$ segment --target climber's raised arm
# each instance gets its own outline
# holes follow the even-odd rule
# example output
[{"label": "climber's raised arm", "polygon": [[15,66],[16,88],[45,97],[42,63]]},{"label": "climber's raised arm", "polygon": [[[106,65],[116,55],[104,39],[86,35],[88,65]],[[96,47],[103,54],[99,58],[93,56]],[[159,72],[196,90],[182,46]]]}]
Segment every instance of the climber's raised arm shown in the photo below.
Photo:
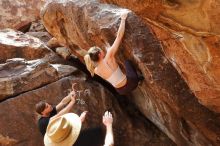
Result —
[{"label": "climber's raised arm", "polygon": [[[129,10],[126,10],[121,13],[121,20],[119,28],[117,34],[117,36],[112,46],[108,48],[107,52],[104,52],[103,49],[99,48],[98,46],[94,46],[90,48],[84,58],[85,63],[88,70],[91,74],[93,77],[95,73],[96,74],[102,78],[107,81],[113,86],[114,86],[118,93],[122,95],[127,95],[133,91],[138,86],[138,82],[140,81],[136,70],[133,66],[131,61],[126,59],[124,63],[124,67],[125,71],[122,70],[119,65],[116,56],[115,56],[118,50],[124,34],[125,32],[125,21],[127,17]],[[108,44],[105,45],[108,46]]]},{"label": "climber's raised arm", "polygon": [[122,39],[124,35],[125,29],[125,22],[127,17],[128,11],[124,12],[123,12],[121,16],[121,21],[117,34],[117,36],[112,46],[107,50],[106,57],[107,58],[115,57],[116,52],[117,52]]}]

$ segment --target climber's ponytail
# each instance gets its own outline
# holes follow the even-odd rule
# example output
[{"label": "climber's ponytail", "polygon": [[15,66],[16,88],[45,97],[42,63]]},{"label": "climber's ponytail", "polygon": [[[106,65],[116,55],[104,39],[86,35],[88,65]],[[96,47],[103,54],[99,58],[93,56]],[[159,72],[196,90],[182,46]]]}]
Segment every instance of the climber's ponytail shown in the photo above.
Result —
[{"label": "climber's ponytail", "polygon": [[94,71],[95,67],[94,63],[91,59],[89,54],[87,54],[84,56],[84,60],[87,68],[91,74],[91,76],[94,76]]},{"label": "climber's ponytail", "polygon": [[84,56],[84,60],[87,68],[90,72],[93,77],[94,75],[95,64],[99,59],[99,54],[101,51],[102,50],[98,47],[91,47],[88,51],[86,55]]}]

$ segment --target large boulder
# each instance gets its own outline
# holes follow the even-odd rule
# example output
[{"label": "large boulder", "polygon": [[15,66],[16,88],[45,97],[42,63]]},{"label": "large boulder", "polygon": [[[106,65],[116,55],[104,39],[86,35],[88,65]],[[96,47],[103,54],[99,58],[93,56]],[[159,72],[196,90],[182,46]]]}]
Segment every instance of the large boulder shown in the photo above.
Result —
[{"label": "large boulder", "polygon": [[174,30],[183,31],[194,33],[198,35],[212,34],[212,35],[220,33],[220,29],[218,26],[220,22],[219,10],[220,6],[220,2],[216,0],[212,0],[206,1],[207,0],[185,1],[175,0],[153,1],[140,1],[132,0],[128,1],[120,0],[99,0],[109,4],[113,4],[128,8],[134,11],[136,14],[141,16],[145,20],[149,22],[154,22],[158,24],[162,24],[165,26]]},{"label": "large boulder", "polygon": [[38,38],[45,43],[47,43],[52,37],[50,35],[45,29],[41,21],[34,21],[36,22],[32,22],[32,23],[29,30],[27,30],[29,31],[25,33],[32,36],[33,36],[37,38]]},{"label": "large boulder", "polygon": [[0,145],[4,144],[6,145],[31,146],[43,146],[43,138],[40,133],[38,129],[37,124],[38,115],[35,114],[35,104],[41,100],[45,100],[51,104],[55,106],[64,97],[70,92],[71,88],[71,83],[76,81],[77,85],[77,95],[76,102],[73,108],[72,112],[79,114],[85,110],[89,111],[86,120],[83,124],[83,129],[85,128],[101,126],[104,129],[102,122],[102,118],[103,114],[106,110],[111,110],[114,116],[114,121],[113,128],[114,126],[115,145],[122,146],[139,146],[148,145],[152,146],[156,145],[173,146],[175,145],[171,140],[148,121],[144,121],[137,118],[139,116],[133,117],[129,117],[127,113],[121,108],[116,99],[109,91],[104,88],[101,84],[94,82],[86,82],[82,74],[75,74],[75,76],[69,76],[61,79],[55,82],[42,87],[37,89],[20,95],[0,103],[0,114],[1,118],[0,123]]},{"label": "large boulder", "polygon": [[2,63],[6,61],[7,59],[16,58],[24,58],[28,60],[32,60],[41,58],[53,56],[55,55],[53,51],[46,46],[41,40],[32,36],[25,34],[21,32],[10,29],[2,29],[4,30],[0,30],[0,63]]},{"label": "large boulder", "polygon": [[50,83],[51,83],[76,71],[74,67],[66,65],[54,64],[49,64],[49,63],[45,61],[40,59],[38,60],[26,61],[27,60],[16,58],[18,59],[12,59],[8,60],[5,64],[0,64],[0,100],[6,99],[6,98],[17,95],[26,91],[29,91]]},{"label": "large boulder", "polygon": [[[145,80],[139,88],[128,97],[132,102],[136,104],[140,111],[170,137],[176,144],[181,146],[192,145],[200,146],[209,145],[220,145],[219,136],[219,125],[220,119],[217,114],[204,107],[196,98],[200,99],[185,81],[185,77],[179,71],[175,65],[175,61],[166,56],[166,51],[163,46],[155,35],[155,34],[160,34],[158,29],[150,29],[150,26],[142,21],[133,13],[129,13],[126,23],[126,31],[119,53],[122,57],[118,59],[123,62],[123,58],[127,58],[132,59],[135,64],[142,72],[145,77]],[[48,31],[62,44],[69,47],[75,55],[82,59],[86,51],[92,46],[97,45],[103,48],[112,44],[116,36],[117,29],[120,22],[120,14],[124,10],[113,5],[101,4],[94,0],[93,1],[89,0],[82,1],[78,0],[73,1],[61,0],[49,1],[44,7],[41,14],[43,22]],[[218,111],[219,104],[217,102],[217,97],[216,100],[208,103],[209,105],[202,103],[214,111]],[[133,1],[131,6],[135,6],[143,2],[138,3]],[[179,50],[175,50],[175,52],[169,52],[172,57],[172,53],[177,54]],[[164,41],[174,38],[167,37],[169,38],[164,37]],[[155,14],[153,11],[148,13],[148,15]],[[182,59],[186,59],[186,56],[182,56]],[[144,7],[141,11],[145,12]],[[148,5],[143,4],[143,7]],[[203,89],[203,92],[208,91]],[[147,3],[152,1],[146,1]],[[155,3],[160,3],[155,1]]]},{"label": "large boulder", "polygon": [[0,3],[1,14],[0,15],[0,29],[9,28],[16,29],[20,29],[23,27],[24,27],[33,21],[38,20],[41,6],[44,4],[44,0],[1,0]]},{"label": "large boulder", "polygon": [[161,1],[137,1],[133,0],[129,1],[117,0],[100,0],[103,2],[120,5],[120,6],[129,8],[139,15],[146,24],[151,26],[159,40],[162,41],[163,48],[166,56],[184,79],[188,85],[190,89],[198,99],[200,103],[207,107],[211,110],[219,113],[220,111],[220,61],[219,40],[220,28],[218,27],[220,23],[220,1],[212,0],[207,1],[203,0],[191,1],[167,0]]}]

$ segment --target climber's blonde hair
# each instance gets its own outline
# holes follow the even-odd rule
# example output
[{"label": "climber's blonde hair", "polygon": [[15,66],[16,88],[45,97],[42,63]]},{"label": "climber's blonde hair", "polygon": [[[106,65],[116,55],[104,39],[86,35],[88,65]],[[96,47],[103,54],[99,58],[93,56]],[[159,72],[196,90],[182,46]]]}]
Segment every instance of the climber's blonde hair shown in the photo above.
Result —
[{"label": "climber's blonde hair", "polygon": [[98,47],[94,46],[95,47],[91,47],[88,51],[86,55],[84,56],[84,60],[87,68],[91,74],[91,76],[94,76],[94,71],[96,62],[99,60],[99,54],[101,51],[102,50]]}]

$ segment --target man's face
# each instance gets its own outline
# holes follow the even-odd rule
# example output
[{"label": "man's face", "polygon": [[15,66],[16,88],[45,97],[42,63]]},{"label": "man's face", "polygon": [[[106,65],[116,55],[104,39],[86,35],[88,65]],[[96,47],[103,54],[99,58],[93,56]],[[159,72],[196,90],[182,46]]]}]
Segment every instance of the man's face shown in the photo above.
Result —
[{"label": "man's face", "polygon": [[42,115],[48,115],[52,110],[53,109],[51,105],[47,103],[46,104],[44,111],[43,110]]}]

